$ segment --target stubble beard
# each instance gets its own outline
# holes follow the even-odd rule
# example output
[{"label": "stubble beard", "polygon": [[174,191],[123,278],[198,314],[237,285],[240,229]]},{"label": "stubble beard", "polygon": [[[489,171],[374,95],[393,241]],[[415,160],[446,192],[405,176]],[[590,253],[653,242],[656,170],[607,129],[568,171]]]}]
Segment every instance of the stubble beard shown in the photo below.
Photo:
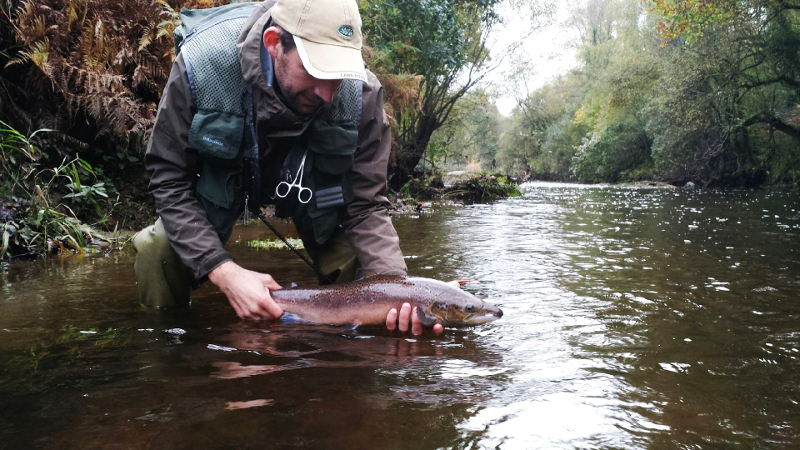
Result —
[{"label": "stubble beard", "polygon": [[313,106],[304,106],[301,101],[303,97],[304,93],[293,90],[289,80],[290,76],[286,67],[283,63],[278,63],[277,59],[273,61],[276,71],[276,80],[286,104],[292,111],[301,116],[309,116],[315,113],[323,104]]}]

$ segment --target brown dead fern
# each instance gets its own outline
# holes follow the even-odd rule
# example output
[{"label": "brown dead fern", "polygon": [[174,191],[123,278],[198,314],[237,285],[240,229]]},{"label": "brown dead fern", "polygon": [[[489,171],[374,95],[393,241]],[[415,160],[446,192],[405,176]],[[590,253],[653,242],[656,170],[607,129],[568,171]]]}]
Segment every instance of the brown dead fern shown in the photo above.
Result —
[{"label": "brown dead fern", "polygon": [[87,143],[101,138],[116,148],[128,148],[131,141],[142,142],[141,137],[150,131],[154,122],[158,100],[169,75],[174,58],[172,33],[179,20],[178,10],[184,5],[191,8],[216,6],[225,2],[216,0],[176,2],[171,4],[163,0],[28,0],[19,4],[11,20],[16,40],[22,47],[6,66],[19,74],[15,80],[26,98],[14,99],[15,105],[25,105],[23,114],[34,127],[46,124]]}]

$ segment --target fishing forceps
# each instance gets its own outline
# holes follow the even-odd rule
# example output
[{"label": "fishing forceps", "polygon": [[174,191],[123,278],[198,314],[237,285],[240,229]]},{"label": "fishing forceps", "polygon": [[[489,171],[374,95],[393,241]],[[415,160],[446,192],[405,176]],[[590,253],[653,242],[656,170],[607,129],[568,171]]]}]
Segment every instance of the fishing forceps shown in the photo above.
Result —
[{"label": "fishing forceps", "polygon": [[[304,204],[308,203],[312,197],[312,190],[301,185],[304,172],[304,167],[308,150],[306,150],[303,156],[297,173],[293,180],[289,174],[289,180],[291,184],[285,181],[281,181],[276,187],[275,193],[277,197],[286,198],[294,187],[298,187],[298,200]],[[285,191],[282,192],[282,187],[285,187]],[[308,193],[307,194],[304,199],[304,193]]]}]

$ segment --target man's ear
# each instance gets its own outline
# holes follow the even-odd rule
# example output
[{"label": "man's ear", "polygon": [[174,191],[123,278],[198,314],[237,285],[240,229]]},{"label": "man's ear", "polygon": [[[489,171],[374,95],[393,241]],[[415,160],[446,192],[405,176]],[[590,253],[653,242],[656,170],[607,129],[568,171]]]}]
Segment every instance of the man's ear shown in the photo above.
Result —
[{"label": "man's ear", "polygon": [[282,45],[280,41],[281,29],[275,26],[271,26],[264,31],[263,38],[263,42],[266,49],[272,58],[276,57],[278,53],[278,47]]}]

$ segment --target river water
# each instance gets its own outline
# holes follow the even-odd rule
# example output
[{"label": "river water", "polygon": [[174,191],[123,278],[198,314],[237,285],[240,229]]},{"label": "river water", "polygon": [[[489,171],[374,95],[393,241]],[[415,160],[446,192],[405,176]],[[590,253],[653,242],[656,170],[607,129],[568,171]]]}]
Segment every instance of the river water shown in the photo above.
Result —
[{"label": "river water", "polygon": [[[394,218],[411,274],[440,279],[477,279],[464,288],[504,309],[504,318],[489,325],[416,337],[380,330],[237,320],[223,297],[209,286],[198,291],[189,312],[161,315],[139,310],[130,249],[102,255],[16,263],[0,270],[0,448],[126,449],[131,448],[376,448],[399,449],[466,448],[786,448],[800,446],[800,202],[796,193],[752,190],[684,191],[532,183],[524,186],[525,197],[478,205],[439,208]],[[248,239],[270,237],[264,226],[238,226],[230,247],[240,264],[273,274],[280,282],[313,283],[314,276],[298,259],[286,251],[258,251],[245,245]]]}]

